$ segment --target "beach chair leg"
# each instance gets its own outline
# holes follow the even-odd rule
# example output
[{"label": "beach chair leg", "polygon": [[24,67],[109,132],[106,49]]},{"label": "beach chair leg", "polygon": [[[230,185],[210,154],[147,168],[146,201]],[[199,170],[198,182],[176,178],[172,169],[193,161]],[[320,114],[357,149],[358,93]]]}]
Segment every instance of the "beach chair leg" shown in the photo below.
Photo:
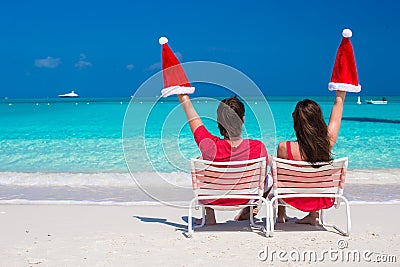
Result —
[{"label": "beach chair leg", "polygon": [[323,224],[323,226],[327,224],[325,222],[324,219],[324,210],[320,210],[319,215],[319,220],[322,226]]},{"label": "beach chair leg", "polygon": [[249,215],[250,219],[250,223],[252,227],[258,228],[262,228],[262,226],[255,224],[254,219],[253,212],[253,208],[254,210],[253,206],[250,206],[250,217]]},{"label": "beach chair leg", "polygon": [[350,206],[348,201],[346,198],[345,203],[346,203],[346,207],[347,223],[347,231],[346,236],[349,236],[351,232],[351,219]]},{"label": "beach chair leg", "polygon": [[340,233],[345,236],[349,236],[351,229],[351,219],[350,208],[349,203],[347,199],[341,196],[340,195],[341,201],[342,199],[345,204],[346,208],[346,231],[344,231],[334,224],[330,224],[325,221],[324,218],[324,210],[321,210],[320,213],[320,220],[321,224],[325,227],[332,227]]},{"label": "beach chair leg", "polygon": [[264,232],[266,237],[272,237],[271,233],[271,229],[270,224],[271,226],[269,219],[271,215],[271,209],[270,211],[269,201],[268,201],[264,198],[260,199],[264,202],[266,209],[265,225]]},{"label": "beach chair leg", "polygon": [[[320,220],[320,224],[325,227],[331,227],[336,229],[337,227],[337,226],[331,223],[326,222],[325,218],[324,220],[325,215],[324,217],[325,210],[320,210],[320,217],[319,215],[320,219],[319,217]],[[344,233],[340,230],[338,230],[339,232],[343,234]]]},{"label": "beach chair leg", "polygon": [[194,225],[194,228],[199,228],[204,226],[205,224],[205,206],[201,206],[202,210],[202,214],[201,217],[202,215],[202,220],[200,225]]},{"label": "beach chair leg", "polygon": [[[252,216],[254,207],[252,206],[250,206],[250,223],[252,227],[256,228],[261,229],[261,230],[267,238],[269,236],[268,219],[268,206],[266,206],[267,208],[267,214],[265,218],[266,222],[265,226],[263,225],[259,225],[254,222],[254,216]],[[261,201],[263,201],[262,199]]]},{"label": "beach chair leg", "polygon": [[346,225],[346,232],[343,231],[336,226],[334,226],[335,229],[340,232],[345,236],[349,236],[349,235],[351,231],[351,221],[350,206],[348,200],[344,197],[341,196],[340,198],[342,199],[345,204],[346,210],[347,224]]},{"label": "beach chair leg", "polygon": [[277,201],[277,199],[273,198],[272,199],[269,204],[270,213],[269,216],[270,231],[269,234],[270,237],[273,237],[274,233],[274,226],[276,218],[276,214],[275,201]]},{"label": "beach chair leg", "polygon": [[[250,206],[250,220],[251,226],[257,228],[261,229],[266,237],[270,236],[269,219],[270,213],[269,208],[269,204],[267,200],[265,198],[261,197],[259,200],[260,202],[264,204],[266,208],[265,225],[259,225],[254,222],[254,217],[252,216],[254,207],[252,206]],[[259,211],[261,210],[262,205],[258,205]]]},{"label": "beach chair leg", "polygon": [[254,216],[252,216],[253,214],[254,207],[252,206],[250,206],[250,214],[249,219],[250,217],[250,223],[252,227],[258,228],[262,228],[264,226],[256,224],[254,221]]},{"label": "beach chair leg", "polygon": [[191,237],[193,233],[192,224],[192,212],[191,207],[189,207],[188,218],[188,237]]},{"label": "beach chair leg", "polygon": [[188,215],[188,235],[186,236],[191,237],[192,237],[194,230],[192,223],[192,209],[194,208],[194,204],[196,200],[196,198],[195,198],[193,199],[192,199],[189,206]]}]

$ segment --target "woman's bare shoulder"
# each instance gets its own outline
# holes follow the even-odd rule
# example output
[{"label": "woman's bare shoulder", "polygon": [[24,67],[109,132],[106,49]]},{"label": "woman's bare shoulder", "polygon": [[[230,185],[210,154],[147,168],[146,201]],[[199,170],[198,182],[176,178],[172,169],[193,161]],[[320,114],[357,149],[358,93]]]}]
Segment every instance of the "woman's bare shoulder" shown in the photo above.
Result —
[{"label": "woman's bare shoulder", "polygon": [[286,148],[286,143],[289,141],[281,141],[280,143],[279,141],[278,148],[278,149],[281,148]]},{"label": "woman's bare shoulder", "polygon": [[287,153],[286,142],[288,141],[283,141],[278,144],[277,156],[280,158],[287,158]]}]

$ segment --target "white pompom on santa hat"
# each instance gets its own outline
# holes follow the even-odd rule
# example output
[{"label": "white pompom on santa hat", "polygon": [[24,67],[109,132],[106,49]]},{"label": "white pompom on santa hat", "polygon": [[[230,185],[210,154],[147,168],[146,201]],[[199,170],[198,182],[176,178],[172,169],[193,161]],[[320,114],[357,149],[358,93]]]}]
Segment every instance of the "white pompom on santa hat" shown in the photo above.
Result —
[{"label": "white pompom on santa hat", "polygon": [[174,94],[191,94],[195,92],[195,88],[191,86],[185,73],[179,61],[168,45],[168,39],[165,37],[160,37],[159,40],[160,45],[162,45],[162,71],[164,83],[164,89],[160,90],[163,97],[167,97]]},{"label": "white pompom on santa hat", "polygon": [[353,49],[350,40],[352,36],[352,31],[349,29],[344,29],[342,33],[343,38],[337,52],[336,58],[332,74],[331,82],[329,83],[328,88],[330,90],[337,90],[351,92],[361,92],[361,86],[358,81],[358,77],[355,59]]}]

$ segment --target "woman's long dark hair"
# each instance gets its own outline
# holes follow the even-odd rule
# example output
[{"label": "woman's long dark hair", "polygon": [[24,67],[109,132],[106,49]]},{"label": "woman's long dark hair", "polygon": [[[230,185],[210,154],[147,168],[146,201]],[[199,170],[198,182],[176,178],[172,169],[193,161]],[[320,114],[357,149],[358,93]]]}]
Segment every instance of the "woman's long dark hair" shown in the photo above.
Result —
[{"label": "woman's long dark hair", "polygon": [[292,115],[294,123],[294,127],[301,156],[306,161],[311,163],[332,161],[330,141],[327,126],[323,118],[320,106],[314,101],[306,99],[298,102]]}]

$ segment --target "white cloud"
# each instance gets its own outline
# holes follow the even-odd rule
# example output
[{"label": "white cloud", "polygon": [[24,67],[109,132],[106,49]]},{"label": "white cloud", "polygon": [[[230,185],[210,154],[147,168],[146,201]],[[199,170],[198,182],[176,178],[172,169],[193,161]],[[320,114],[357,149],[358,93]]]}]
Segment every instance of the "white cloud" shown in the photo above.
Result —
[{"label": "white cloud", "polygon": [[60,63],[61,65],[61,59],[59,58],[55,58],[48,56],[47,58],[41,59],[36,59],[35,62],[35,66],[41,68],[56,68]]},{"label": "white cloud", "polygon": [[148,67],[147,70],[157,70],[161,69],[161,63],[159,62],[157,62],[153,64]]},{"label": "white cloud", "polygon": [[126,67],[126,69],[130,71],[131,70],[135,67],[134,66],[133,64],[128,64]]},{"label": "white cloud", "polygon": [[76,68],[82,69],[92,66],[92,63],[88,61],[85,61],[86,57],[86,55],[82,53],[80,55],[80,59],[75,65]]}]

